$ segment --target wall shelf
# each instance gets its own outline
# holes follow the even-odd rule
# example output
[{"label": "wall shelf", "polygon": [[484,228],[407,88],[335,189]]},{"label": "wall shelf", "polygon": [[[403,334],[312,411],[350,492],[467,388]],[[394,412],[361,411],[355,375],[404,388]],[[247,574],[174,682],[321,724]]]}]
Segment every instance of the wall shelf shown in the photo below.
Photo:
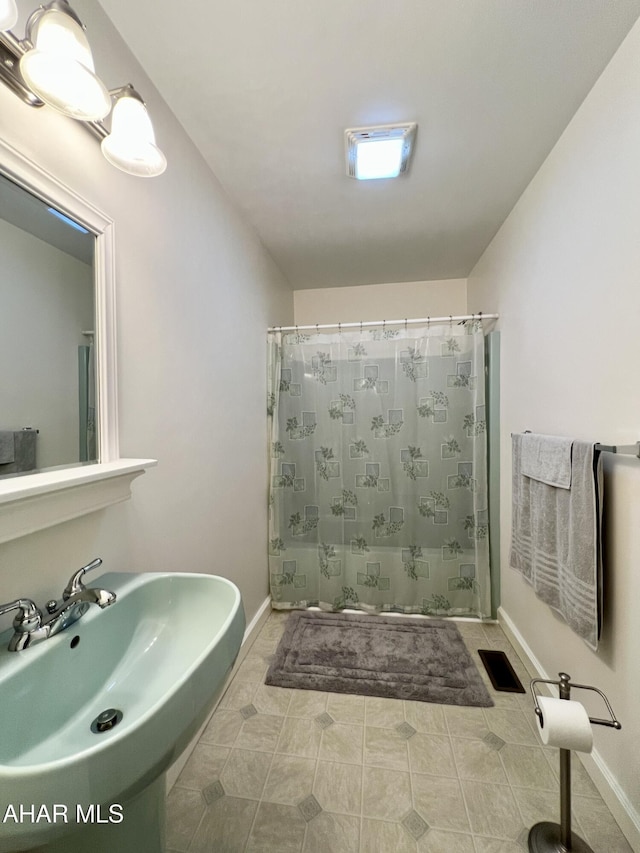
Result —
[{"label": "wall shelf", "polygon": [[131,498],[131,482],[147,469],[156,465],[158,461],[151,459],[121,459],[112,462],[57,469],[0,480],[0,543],[12,540],[104,508]]}]

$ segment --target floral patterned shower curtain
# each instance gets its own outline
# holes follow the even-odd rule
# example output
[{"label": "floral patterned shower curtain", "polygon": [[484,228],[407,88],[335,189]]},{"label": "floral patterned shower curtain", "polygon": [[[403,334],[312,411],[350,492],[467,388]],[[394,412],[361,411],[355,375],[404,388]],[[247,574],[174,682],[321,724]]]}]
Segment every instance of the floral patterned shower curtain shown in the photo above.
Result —
[{"label": "floral patterned shower curtain", "polygon": [[269,334],[269,392],[268,407],[270,434],[269,563],[272,604],[281,609],[315,606],[330,610],[352,608],[367,611],[489,617],[490,593],[485,405],[484,338],[481,320],[465,323],[307,334],[274,332]]}]

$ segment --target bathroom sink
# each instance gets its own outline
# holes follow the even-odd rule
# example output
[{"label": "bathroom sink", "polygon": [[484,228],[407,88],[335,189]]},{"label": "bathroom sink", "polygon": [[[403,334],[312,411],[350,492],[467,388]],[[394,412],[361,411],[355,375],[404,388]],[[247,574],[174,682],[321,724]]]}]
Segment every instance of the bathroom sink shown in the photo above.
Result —
[{"label": "bathroom sink", "polygon": [[[0,853],[52,842],[51,850],[75,850],[68,833],[89,832],[105,835],[106,826],[124,828],[131,833],[142,812],[156,812],[154,822],[163,821],[164,773],[191,740],[216,701],[242,642],[245,620],[239,591],[229,580],[213,575],[178,573],[105,573],[91,584],[116,592],[117,601],[104,611],[94,606],[74,625],[43,643],[20,652],[7,651],[11,630],[0,636]],[[162,826],[158,842],[138,849],[163,850]],[[96,849],[93,841],[83,840],[77,849]],[[97,725],[98,715],[112,708],[121,714],[107,713]],[[154,790],[150,802],[145,802],[144,791]],[[63,836],[60,849],[55,846],[57,836]],[[116,848],[126,850],[126,841]]]}]

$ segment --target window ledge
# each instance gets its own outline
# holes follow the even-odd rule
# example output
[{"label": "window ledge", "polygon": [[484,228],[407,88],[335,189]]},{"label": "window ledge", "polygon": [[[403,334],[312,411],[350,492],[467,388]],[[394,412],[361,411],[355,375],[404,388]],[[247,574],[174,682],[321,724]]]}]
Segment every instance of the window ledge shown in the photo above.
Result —
[{"label": "window ledge", "polygon": [[158,461],[150,459],[121,459],[113,462],[58,469],[0,480],[0,544],[101,509],[131,497],[131,482],[148,468],[156,465]]}]

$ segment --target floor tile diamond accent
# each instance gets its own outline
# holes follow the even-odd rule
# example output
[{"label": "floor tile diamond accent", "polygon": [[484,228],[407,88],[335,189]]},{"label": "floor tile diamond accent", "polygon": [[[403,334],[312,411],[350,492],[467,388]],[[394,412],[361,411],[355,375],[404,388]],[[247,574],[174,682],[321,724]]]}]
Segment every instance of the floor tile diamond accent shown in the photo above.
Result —
[{"label": "floor tile diamond accent", "polygon": [[314,796],[311,794],[298,804],[298,808],[306,821],[308,822],[322,812],[322,808]]},{"label": "floor tile diamond accent", "polygon": [[323,729],[325,729],[332,725],[335,722],[332,716],[328,712],[324,712],[315,717],[316,723]]},{"label": "floor tile diamond accent", "polygon": [[249,704],[240,709],[240,713],[245,720],[250,718],[258,713],[256,709],[253,704]]},{"label": "floor tile diamond accent", "polygon": [[403,722],[395,727],[399,735],[407,740],[412,737],[416,733],[416,729],[407,722]]},{"label": "floor tile diamond accent", "polygon": [[497,751],[501,749],[505,745],[505,741],[493,732],[488,732],[483,738],[483,740],[488,746]]},{"label": "floor tile diamond accent", "polygon": [[414,839],[418,840],[423,834],[429,830],[429,826],[415,810],[412,810],[402,821],[402,825],[407,829]]},{"label": "floor tile diamond accent", "polygon": [[217,780],[204,788],[202,792],[204,798],[209,806],[225,795],[225,790],[220,780]]}]

